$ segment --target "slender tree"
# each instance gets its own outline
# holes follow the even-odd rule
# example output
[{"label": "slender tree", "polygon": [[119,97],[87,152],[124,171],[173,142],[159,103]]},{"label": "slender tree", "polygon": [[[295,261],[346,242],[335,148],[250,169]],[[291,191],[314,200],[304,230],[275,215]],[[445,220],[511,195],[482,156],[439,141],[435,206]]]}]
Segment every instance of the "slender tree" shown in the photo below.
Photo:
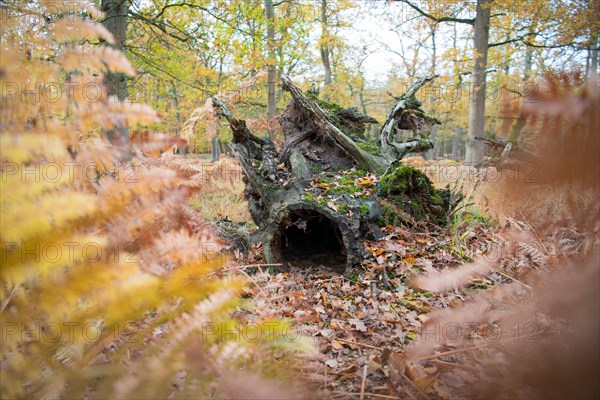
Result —
[{"label": "slender tree", "polygon": [[490,18],[490,11],[489,4],[492,0],[477,0],[476,11],[476,15],[474,21],[474,62],[471,77],[469,121],[468,125],[465,161],[466,165],[474,165],[482,159],[484,153],[483,142],[474,139],[478,136],[483,136],[485,125],[486,80],[486,73],[489,44]]},{"label": "slender tree", "polygon": [[[330,40],[328,26],[328,13],[327,15],[328,0],[321,0],[321,42],[320,49],[321,59],[324,69],[324,86],[331,84],[332,80],[332,72],[330,56],[331,55],[329,45]],[[327,97],[327,94],[324,95]]]},{"label": "slender tree", "polygon": [[468,164],[474,164],[481,160],[483,153],[483,144],[475,140],[475,136],[483,136],[485,121],[485,88],[487,59],[487,55],[489,47],[490,11],[489,5],[492,0],[477,0],[475,18],[460,18],[449,16],[444,16],[438,17],[425,11],[410,1],[406,0],[400,0],[415,10],[421,15],[430,19],[437,23],[444,22],[451,22],[468,24],[474,27],[474,32],[473,38],[474,46],[474,59],[471,77],[469,120],[466,148],[465,162]]},{"label": "slender tree", "polygon": [[273,1],[271,0],[265,0],[264,3],[267,26],[267,38],[268,68],[267,89],[268,94],[267,105],[267,114],[269,121],[276,116],[276,100],[275,93],[277,76],[276,71],[275,48],[275,26],[274,28],[275,21]]},{"label": "slender tree", "polygon": [[594,41],[590,49],[591,66],[590,73],[592,74],[596,74],[600,73],[598,68],[600,59],[600,32],[596,32],[596,36]]},{"label": "slender tree", "polygon": [[[102,0],[101,5],[101,10],[105,13],[105,17],[102,23],[106,28],[114,37],[114,42],[113,46],[122,51],[126,40],[127,26],[127,21],[130,4],[128,0]],[[128,97],[128,78],[124,73],[107,72],[105,80],[108,95],[115,96],[121,102],[125,101]],[[121,125],[115,126],[113,130],[107,131],[107,136],[112,143],[121,147],[124,149],[124,159],[129,159],[130,155],[129,146],[129,128],[126,122],[121,122]]]},{"label": "slender tree", "polygon": [[[431,35],[432,52],[431,50],[431,66],[430,75],[435,76],[438,74],[436,69],[437,65],[437,46],[436,39],[437,23],[433,22],[430,27]],[[431,128],[430,140],[435,144],[437,136],[437,125],[433,125]],[[435,147],[434,148],[428,151],[425,155],[428,158],[435,158]],[[435,95],[432,93],[430,97],[430,102],[433,104],[435,100]],[[435,116],[434,114],[431,115]]]},{"label": "slender tree", "polygon": [[[548,49],[569,48],[580,49],[583,43],[594,43],[600,26],[600,2],[587,0],[574,0],[570,2],[549,1],[501,0],[476,0],[475,18],[457,18],[455,13],[468,6],[469,2],[462,0],[439,2],[427,1],[418,5],[410,0],[397,0],[404,3],[422,16],[437,22],[463,23],[473,26],[473,63],[471,73],[469,120],[465,161],[470,164],[478,163],[483,155],[482,145],[474,139],[478,136],[484,136],[486,87],[486,74],[488,65],[488,50],[494,47],[520,43],[533,48]],[[497,21],[495,27],[504,32],[502,40],[491,42],[490,37],[492,21]],[[444,8],[443,12],[434,11],[428,12],[428,5],[433,9]],[[533,38],[543,38],[543,43],[534,43]]]}]

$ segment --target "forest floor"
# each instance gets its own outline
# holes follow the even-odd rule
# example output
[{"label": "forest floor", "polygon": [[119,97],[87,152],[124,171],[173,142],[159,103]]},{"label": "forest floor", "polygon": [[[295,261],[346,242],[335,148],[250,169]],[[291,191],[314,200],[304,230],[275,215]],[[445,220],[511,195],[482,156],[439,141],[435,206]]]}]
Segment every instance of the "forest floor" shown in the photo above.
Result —
[{"label": "forest floor", "polygon": [[[463,190],[473,202],[454,217],[452,224],[445,229],[427,230],[388,226],[382,229],[386,236],[380,240],[367,242],[361,271],[355,276],[345,277],[330,271],[325,264],[308,269],[291,267],[287,272],[278,272],[276,268],[263,264],[260,247],[253,248],[245,257],[237,254],[235,262],[229,264],[228,270],[247,277],[248,284],[245,290],[246,305],[236,311],[236,317],[245,322],[273,319],[288,320],[294,326],[295,332],[311,339],[317,351],[305,356],[300,369],[301,378],[306,380],[321,397],[365,399],[422,398],[451,398],[459,393],[458,389],[477,380],[467,368],[454,368],[469,356],[473,362],[487,352],[493,352],[497,342],[488,342],[489,346],[463,347],[449,337],[463,334],[459,325],[455,327],[439,326],[431,333],[435,338],[435,352],[403,369],[401,376],[393,373],[395,362],[412,342],[421,340],[421,329],[435,311],[454,307],[470,299],[475,294],[509,283],[527,286],[518,279],[527,269],[540,267],[545,260],[535,251],[522,246],[516,253],[503,255],[502,268],[485,277],[473,278],[466,288],[436,293],[417,289],[411,282],[418,276],[462,265],[487,253],[504,241],[502,233],[510,225],[525,229],[533,229],[524,216],[522,222],[500,215],[498,204],[508,202],[495,190],[494,182],[479,185],[480,177],[473,178],[472,171],[450,161],[432,164],[415,157],[407,162],[427,172],[435,185],[441,187],[457,179],[463,180]],[[211,193],[201,192],[190,204],[202,214],[213,219],[228,217],[237,222],[247,221],[241,176],[230,172],[236,169],[231,160],[224,160],[214,167],[227,171],[229,178],[212,186]],[[469,335],[486,335],[491,326],[479,324]]]},{"label": "forest floor", "polygon": [[[411,232],[405,228],[385,228],[386,237],[378,241],[367,242],[367,255],[362,264],[364,271],[349,278],[328,271],[326,266],[310,270],[291,268],[289,272],[279,273],[267,268],[258,268],[249,276],[253,286],[248,287],[247,292],[252,299],[253,306],[243,311],[247,320],[273,318],[289,319],[300,333],[313,339],[320,353],[307,358],[304,376],[333,398],[391,398],[388,385],[389,371],[387,364],[391,353],[401,353],[410,342],[417,339],[421,328],[433,311],[453,306],[470,298],[471,293],[491,288],[506,282],[509,278],[498,273],[476,280],[466,289],[437,294],[410,287],[410,280],[424,271],[439,270],[463,264],[463,257],[457,253],[452,239],[449,235]],[[434,358],[421,367],[422,371],[413,371],[411,380],[417,379],[422,391],[433,385],[440,394],[456,379],[455,372],[444,374],[445,362]],[[492,240],[492,233],[478,224],[472,226],[473,235],[469,245],[479,247]],[[256,256],[251,262],[261,261]],[[432,377],[428,383],[423,377]]]}]

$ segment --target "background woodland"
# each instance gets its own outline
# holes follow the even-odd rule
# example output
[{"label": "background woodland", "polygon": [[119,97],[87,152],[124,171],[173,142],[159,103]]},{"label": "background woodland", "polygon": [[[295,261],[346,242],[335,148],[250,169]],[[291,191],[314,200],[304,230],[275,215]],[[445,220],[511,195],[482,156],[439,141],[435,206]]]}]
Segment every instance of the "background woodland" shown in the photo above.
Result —
[{"label": "background woodland", "polygon": [[[0,323],[1,327],[0,392],[2,398],[452,398],[461,397],[594,398],[598,396],[599,277],[598,258],[599,105],[598,72],[600,32],[598,3],[590,1],[389,1],[197,0],[184,2],[111,0],[85,2],[41,1],[0,1],[0,92],[1,230]],[[442,122],[429,135],[435,146],[424,158],[410,157],[405,163],[421,168],[439,188],[450,182],[465,195],[445,228],[430,230],[398,223],[381,227],[386,238],[367,242],[361,272],[353,276],[293,271],[282,273],[262,264],[260,244],[241,253],[219,235],[215,220],[249,227],[240,168],[228,156],[219,158],[216,149],[231,139],[229,128],[215,114],[210,96],[217,94],[256,133],[281,141],[277,118],[289,100],[278,79],[289,75],[305,90],[318,91],[325,103],[357,108],[383,122],[397,95],[424,75],[439,75],[418,94],[425,110]],[[512,170],[496,176],[493,169],[474,170],[467,165],[495,152],[473,140],[474,136],[513,142],[526,151],[522,161],[536,170]],[[351,33],[366,20],[380,21],[398,38],[392,45],[382,36]],[[466,324],[463,336],[426,339],[437,324]],[[387,73],[374,74],[368,58],[383,51],[389,53]],[[357,183],[373,191],[373,176],[352,176]],[[440,178],[441,166],[451,166],[458,176]],[[363,140],[374,139],[379,126],[374,124]],[[188,142],[190,155],[173,154]],[[470,90],[484,81],[487,91]],[[215,163],[204,162],[211,149]]]}]

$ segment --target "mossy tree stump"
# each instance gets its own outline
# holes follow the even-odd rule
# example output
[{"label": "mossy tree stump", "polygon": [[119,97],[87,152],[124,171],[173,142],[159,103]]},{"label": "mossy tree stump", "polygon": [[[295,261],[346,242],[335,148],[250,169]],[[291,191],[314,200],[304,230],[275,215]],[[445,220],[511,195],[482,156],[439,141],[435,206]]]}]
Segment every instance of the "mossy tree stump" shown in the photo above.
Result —
[{"label": "mossy tree stump", "polygon": [[[404,96],[396,97],[397,102],[388,115],[380,134],[379,143],[369,142],[363,137],[365,124],[378,122],[354,109],[344,109],[334,104],[320,100],[316,92],[303,93],[288,77],[282,77],[282,87],[291,94],[292,100],[279,118],[284,134],[284,146],[278,151],[269,139],[256,136],[247,127],[245,121],[236,119],[218,98],[213,97],[213,102],[219,114],[227,119],[233,133],[232,150],[244,172],[245,194],[251,215],[258,228],[254,240],[262,242],[266,261],[302,266],[323,265],[350,275],[362,259],[363,240],[370,235],[377,237],[381,234],[377,224],[387,224],[385,211],[391,207],[399,214],[406,214],[404,221],[428,221],[441,225],[449,206],[423,173],[403,165],[399,162],[407,153],[427,151],[433,147],[428,135],[432,125],[439,122],[425,114],[415,96],[418,89],[434,77],[424,78],[415,83]],[[395,141],[399,130],[413,131],[413,138],[403,142]]]}]

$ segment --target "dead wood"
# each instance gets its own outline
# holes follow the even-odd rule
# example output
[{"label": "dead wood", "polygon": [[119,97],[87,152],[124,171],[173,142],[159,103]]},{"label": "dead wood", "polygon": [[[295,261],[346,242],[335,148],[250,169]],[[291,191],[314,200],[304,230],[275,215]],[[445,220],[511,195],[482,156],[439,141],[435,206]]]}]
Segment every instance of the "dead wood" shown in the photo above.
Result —
[{"label": "dead wood", "polygon": [[[283,148],[278,152],[268,137],[261,138],[249,131],[244,120],[237,119],[218,98],[214,97],[213,102],[218,114],[227,119],[233,133],[231,148],[244,172],[245,194],[251,215],[258,228],[255,240],[262,242],[266,262],[287,265],[322,265],[351,274],[362,259],[362,240],[369,235],[378,237],[377,222],[383,221],[382,209],[374,190],[368,188],[382,172],[387,171],[381,178],[387,185],[385,191],[402,209],[411,200],[412,191],[419,201],[427,202],[430,197],[440,198],[428,179],[421,173],[413,173],[399,163],[400,159],[410,152],[426,151],[433,146],[426,136],[435,119],[426,116],[415,96],[416,92],[434,77],[424,78],[413,85],[399,100],[390,112],[381,132],[379,145],[373,145],[374,151],[366,151],[352,138],[364,133],[365,124],[378,122],[354,108],[346,109],[322,100],[313,92],[305,93],[288,78],[282,77],[282,88],[291,94],[291,101],[279,119],[284,135]],[[405,142],[396,142],[396,132],[400,130],[411,130],[415,137]],[[405,193],[395,179],[410,179],[410,192]],[[396,166],[404,168],[401,174],[396,171]],[[429,205],[418,209],[427,210],[433,209]],[[316,183],[317,178],[328,183]],[[369,179],[360,178],[367,175],[373,177]]]}]

